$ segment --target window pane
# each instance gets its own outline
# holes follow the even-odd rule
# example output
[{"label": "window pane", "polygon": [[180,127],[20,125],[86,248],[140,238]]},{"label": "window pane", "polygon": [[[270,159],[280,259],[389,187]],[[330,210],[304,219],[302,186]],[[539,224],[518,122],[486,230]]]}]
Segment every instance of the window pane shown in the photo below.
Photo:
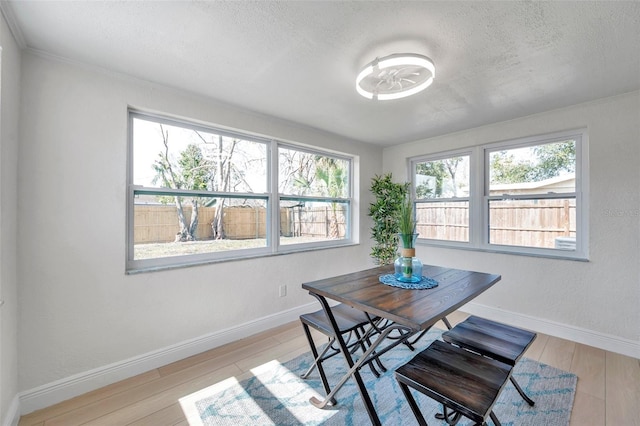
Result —
[{"label": "window pane", "polygon": [[563,199],[514,200],[490,200],[489,205],[489,225],[490,233],[489,240],[490,244],[570,250],[575,251],[576,225],[576,203],[574,198],[565,198]]},{"label": "window pane", "polygon": [[491,195],[507,194],[548,193],[575,193],[575,167],[576,161],[575,140],[565,141],[491,152],[489,156],[489,163],[490,189]]},{"label": "window pane", "polygon": [[415,164],[415,183],[416,199],[467,197],[469,196],[469,155],[430,161],[419,162]]},{"label": "window pane", "polygon": [[349,179],[350,165],[348,160],[281,147],[279,147],[279,190],[280,194],[344,198],[349,198]]},{"label": "window pane", "polygon": [[343,240],[347,238],[347,231],[348,203],[313,202],[297,201],[281,201],[280,206],[281,217],[280,222],[281,233],[280,238],[280,244],[284,245],[334,240]]},{"label": "window pane", "polygon": [[267,193],[267,148],[264,143],[251,141],[238,138],[220,135],[210,132],[141,119],[133,118],[133,184],[147,187],[253,193]]},{"label": "window pane", "polygon": [[135,196],[134,213],[134,260],[149,259],[176,256],[266,247],[266,230],[267,204],[265,200],[250,200],[208,197],[180,197],[139,194]]},{"label": "window pane", "polygon": [[417,238],[467,242],[469,241],[469,204],[466,200],[461,202],[424,202],[416,203],[416,218],[417,222],[416,231],[420,236]]}]

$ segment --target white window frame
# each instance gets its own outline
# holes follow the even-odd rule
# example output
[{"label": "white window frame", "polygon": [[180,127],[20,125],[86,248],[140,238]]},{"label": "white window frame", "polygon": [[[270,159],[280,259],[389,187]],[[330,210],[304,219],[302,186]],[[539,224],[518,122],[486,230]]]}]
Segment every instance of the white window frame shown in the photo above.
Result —
[{"label": "white window frame", "polygon": [[[432,161],[470,153],[469,236],[469,242],[437,240],[418,237],[417,243],[431,246],[541,257],[585,261],[589,260],[589,178],[588,131],[582,128],[485,144],[464,149],[411,157],[408,162],[409,180],[415,188],[415,166],[416,162]],[[575,189],[576,211],[576,250],[570,250],[491,244],[489,240],[489,201],[502,198],[502,196],[489,196],[489,156],[491,152],[496,151],[563,141],[571,138],[576,141]],[[533,196],[515,196],[511,198],[564,198],[567,194],[556,194],[543,195],[537,194]],[[454,198],[446,201],[461,201]],[[415,206],[415,193],[413,193]]]},{"label": "white window frame", "polygon": [[[354,197],[354,168],[355,156],[317,148],[310,148],[306,145],[290,142],[285,142],[264,136],[238,131],[233,131],[190,121],[186,119],[170,117],[129,108],[128,113],[128,147],[127,166],[126,261],[125,270],[127,274],[175,268],[240,259],[245,259],[344,246],[355,244],[352,226],[354,220],[356,201]],[[134,171],[133,166],[133,118],[144,119],[161,123],[264,143],[266,147],[267,163],[267,193],[236,193],[205,191],[179,190],[166,188],[146,187],[133,184]],[[266,223],[267,227],[266,236],[267,243],[265,247],[147,259],[134,259],[134,216],[135,198],[136,194],[165,195],[189,195],[220,196],[226,198],[258,199],[266,202],[267,214]],[[342,159],[348,161],[349,184],[348,189],[348,197],[342,198],[293,196],[278,193],[278,153],[281,146],[285,148]],[[280,211],[279,207],[281,199],[304,199],[308,201],[333,201],[347,204],[345,239],[283,245],[279,245],[280,225]]]},{"label": "white window frame", "polygon": [[[473,192],[473,179],[475,166],[474,161],[473,149],[464,149],[462,150],[447,151],[424,156],[416,157],[410,159],[410,173],[411,191],[414,204],[414,209],[416,209],[418,204],[453,202],[461,202],[466,201],[469,205],[469,241],[460,241],[436,239],[431,239],[418,235],[418,241],[436,245],[465,248],[470,245],[472,238],[472,233],[475,225],[472,220],[473,210],[472,196]],[[460,156],[469,156],[469,196],[465,197],[438,198],[417,200],[416,195],[416,190],[417,184],[415,171],[418,163],[437,161]]]},{"label": "white window frame", "polygon": [[340,154],[307,147],[284,142],[277,142],[277,148],[289,149],[311,154],[317,154],[347,161],[349,165],[348,167],[349,179],[347,191],[348,191],[348,197],[335,197],[307,196],[279,193],[278,159],[279,151],[273,156],[273,160],[277,163],[271,168],[275,171],[273,186],[278,193],[278,202],[274,204],[273,209],[276,210],[272,215],[277,221],[277,228],[279,231],[280,219],[279,215],[280,209],[280,201],[336,202],[347,204],[345,239],[339,240],[345,243],[339,244],[335,241],[322,241],[306,243],[301,243],[289,245],[279,245],[279,238],[276,238],[274,244],[278,247],[277,251],[281,253],[295,252],[303,250],[352,244],[353,240],[352,224],[353,222],[353,208],[354,204],[353,195],[353,187],[354,158]]}]

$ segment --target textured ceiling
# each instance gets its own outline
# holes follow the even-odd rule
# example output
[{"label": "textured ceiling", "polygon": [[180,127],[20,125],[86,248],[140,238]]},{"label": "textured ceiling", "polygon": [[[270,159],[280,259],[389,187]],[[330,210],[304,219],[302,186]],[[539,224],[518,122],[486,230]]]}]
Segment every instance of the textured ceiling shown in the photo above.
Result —
[{"label": "textured ceiling", "polygon": [[[23,47],[94,65],[202,95],[237,106],[365,142],[389,145],[430,137],[640,89],[640,2],[339,2],[301,2],[74,1],[2,1],[2,8]],[[437,66],[434,85],[414,97],[384,102],[362,99],[355,90],[355,77],[362,66],[378,56],[408,51],[431,57]]]}]

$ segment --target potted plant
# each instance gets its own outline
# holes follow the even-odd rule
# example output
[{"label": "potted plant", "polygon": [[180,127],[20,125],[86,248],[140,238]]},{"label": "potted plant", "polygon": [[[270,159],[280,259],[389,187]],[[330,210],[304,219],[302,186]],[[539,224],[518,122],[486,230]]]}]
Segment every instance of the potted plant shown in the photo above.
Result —
[{"label": "potted plant", "polygon": [[393,182],[391,173],[381,176],[376,175],[372,180],[371,190],[376,198],[375,203],[370,204],[369,215],[373,219],[372,238],[376,243],[372,248],[371,255],[377,265],[383,265],[393,264],[398,255],[399,216],[402,205],[407,195],[409,184]]},{"label": "potted plant", "polygon": [[408,193],[406,194],[400,205],[399,216],[399,235],[402,243],[402,247],[406,249],[410,249],[414,248],[415,238],[418,234],[415,234],[416,222],[414,218],[412,201]]},{"label": "potted plant", "polygon": [[418,235],[415,231],[416,229],[416,221],[414,217],[414,213],[413,204],[410,196],[408,190],[400,206],[399,215],[399,239],[402,246],[399,258],[394,262],[396,279],[403,282],[409,282],[414,283],[422,280],[422,264],[420,260],[415,257],[415,241]]}]

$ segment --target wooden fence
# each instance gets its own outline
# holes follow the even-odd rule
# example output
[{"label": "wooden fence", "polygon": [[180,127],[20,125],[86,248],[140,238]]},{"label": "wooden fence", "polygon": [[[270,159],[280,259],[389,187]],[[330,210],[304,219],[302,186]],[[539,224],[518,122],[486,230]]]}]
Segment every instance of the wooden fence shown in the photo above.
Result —
[{"label": "wooden fence", "polygon": [[[506,201],[492,202],[490,214],[490,242],[494,244],[514,245],[530,247],[542,247],[551,248],[555,247],[557,238],[564,237],[576,237],[575,200],[561,200],[538,200]],[[416,229],[421,238],[429,238],[453,241],[468,241],[469,237],[468,233],[469,211],[467,201],[456,203],[434,203],[430,205],[419,205],[416,214],[418,224]]]},{"label": "wooden fence", "polygon": [[[179,230],[178,219],[175,205],[148,205],[135,205],[134,214],[134,244],[151,243],[162,243],[173,242]],[[290,237],[332,237],[332,222],[333,215],[330,208],[281,208],[280,225],[282,235]],[[226,237],[233,240],[246,239],[266,238],[266,209],[259,207],[225,207],[223,221]],[[216,207],[199,207],[198,212],[198,225],[195,239],[202,240],[212,239],[213,234],[211,225],[215,216]],[[337,223],[333,228],[338,230],[338,238],[345,237],[346,221],[341,211],[336,215]],[[191,215],[191,207],[183,206],[185,217],[189,222]]]},{"label": "wooden fence", "polygon": [[[576,237],[575,202],[567,200],[539,200],[535,201],[511,201],[491,202],[490,243],[499,244],[553,248],[558,237]],[[469,211],[467,202],[453,203],[434,203],[428,206],[419,205],[416,214],[418,224],[416,229],[420,237],[453,241],[469,241]],[[291,237],[344,238],[346,230],[346,220],[342,211],[338,211],[332,224],[334,215],[330,208],[310,208],[294,207],[281,209],[280,227],[282,236]],[[136,244],[173,242],[179,230],[176,207],[168,205],[135,205],[134,240]],[[266,209],[250,207],[226,207],[223,221],[227,239],[253,239],[266,237]],[[199,222],[196,239],[206,240],[212,238],[211,224],[215,215],[215,208],[202,206],[199,210]],[[191,207],[184,207],[185,218],[190,219]]]},{"label": "wooden fence", "polygon": [[457,202],[455,203],[436,203],[429,205],[419,204],[416,210],[416,218],[417,222],[416,231],[419,235],[419,238],[424,238],[454,241],[469,241],[469,211],[467,202]]}]

